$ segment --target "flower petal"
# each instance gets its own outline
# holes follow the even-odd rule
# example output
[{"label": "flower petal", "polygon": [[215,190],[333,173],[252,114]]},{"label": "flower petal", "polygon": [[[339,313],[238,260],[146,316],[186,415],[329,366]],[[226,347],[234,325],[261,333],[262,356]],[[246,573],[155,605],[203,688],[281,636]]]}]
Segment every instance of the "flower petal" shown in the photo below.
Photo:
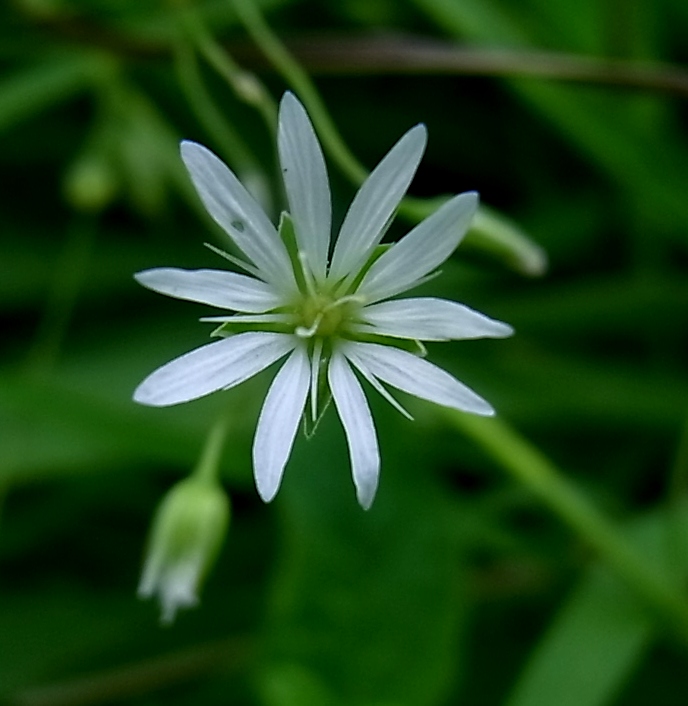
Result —
[{"label": "flower petal", "polygon": [[266,314],[244,315],[236,314],[229,316],[214,316],[202,317],[198,320],[202,322],[221,323],[229,323],[244,324],[248,323],[261,324],[274,324],[272,323],[287,324],[293,320],[293,315],[287,314]]},{"label": "flower petal", "polygon": [[246,332],[215,342],[189,352],[159,368],[146,378],[135,390],[134,401],[152,406],[168,406],[196,399],[221,389],[228,389],[248,379],[273,363],[295,347],[296,338],[288,335],[266,332]]},{"label": "flower petal", "polygon": [[408,352],[389,346],[348,341],[342,343],[340,347],[345,356],[356,366],[361,365],[384,382],[412,395],[448,407],[489,417],[494,414],[493,408],[483,399],[444,370]]},{"label": "flower petal", "polygon": [[198,194],[212,218],[224,229],[243,253],[256,265],[267,280],[281,289],[292,291],[296,288],[288,253],[275,228],[261,207],[248,192],[229,168],[211,151],[199,144],[184,140],[181,144],[181,155]]},{"label": "flower petal", "polygon": [[195,607],[198,603],[197,587],[202,570],[202,563],[197,557],[187,557],[173,563],[163,564],[159,562],[155,564],[146,563],[141,581],[138,588],[138,595],[142,598],[149,598],[157,591],[162,608],[161,622],[166,625],[173,624],[178,609]]},{"label": "flower petal", "polygon": [[282,302],[282,298],[273,287],[266,283],[251,277],[227,271],[215,270],[187,270],[175,268],[154,268],[137,273],[134,278],[142,285],[154,291],[177,298],[206,304],[235,311],[250,313],[262,313],[279,306]]},{"label": "flower petal", "polygon": [[416,340],[431,340],[472,339],[485,337],[492,338],[508,337],[514,333],[512,327],[506,324],[492,319],[464,305],[451,301],[433,298],[408,298],[378,303],[364,308],[361,313],[364,324],[356,327],[356,331]]},{"label": "flower petal", "polygon": [[278,134],[278,149],[290,214],[293,220],[299,249],[306,255],[316,280],[323,281],[326,272],[331,228],[331,203],[329,183],[323,154],[311,123],[304,108],[292,93],[286,91],[280,104]]},{"label": "flower petal", "polygon": [[296,433],[305,405],[310,383],[311,374],[309,360],[304,346],[297,347],[276,376],[268,392],[259,417],[253,447],[253,457],[255,480],[258,492],[265,502],[271,501],[279,488],[283,472],[291,451]]},{"label": "flower petal", "polygon": [[334,402],[345,431],[351,459],[353,478],[359,503],[366,510],[370,508],[376,492],[379,474],[380,460],[378,445],[373,419],[365,396],[360,384],[343,355],[335,350],[330,361],[328,371],[328,379]]},{"label": "flower petal", "polygon": [[472,220],[478,205],[478,196],[476,192],[468,192],[454,197],[423,221],[375,261],[359,286],[357,293],[363,295],[371,303],[385,299],[412,288],[417,282],[447,259],[459,244]]},{"label": "flower petal", "polygon": [[417,125],[406,133],[382,160],[366,180],[357,193],[348,211],[340,231],[333,254],[329,277],[336,281],[347,275],[357,273],[369,258],[372,251],[379,243],[385,233],[385,228],[404,195],[415,173],[427,143],[427,131],[424,125]]},{"label": "flower petal", "polygon": [[359,372],[372,387],[393,407],[410,421],[414,421],[412,416],[390,393],[374,375],[364,365],[360,359],[357,359],[356,363],[356,367]]}]

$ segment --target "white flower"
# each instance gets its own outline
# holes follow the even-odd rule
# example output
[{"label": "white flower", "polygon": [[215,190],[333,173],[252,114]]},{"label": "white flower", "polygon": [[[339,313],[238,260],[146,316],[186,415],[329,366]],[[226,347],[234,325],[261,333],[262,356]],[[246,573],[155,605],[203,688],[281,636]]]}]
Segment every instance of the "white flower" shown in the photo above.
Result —
[{"label": "white flower", "polygon": [[246,262],[228,256],[252,276],[227,271],[160,268],[140,272],[135,278],[144,286],[167,295],[230,310],[233,315],[201,319],[222,323],[215,333],[223,339],[187,353],[153,372],[137,389],[133,399],[146,405],[163,406],[185,402],[240,383],[288,355],[271,385],[260,414],[253,446],[254,473],[258,492],[266,502],[276,495],[301,417],[315,424],[331,395],[346,434],[358,500],[365,509],[371,505],[377,488],[380,460],[373,419],[356,372],[398,409],[406,414],[382,383],[423,399],[478,415],[493,415],[493,407],[451,375],[407,350],[425,341],[510,336],[512,328],[455,302],[432,298],[390,299],[424,282],[458,246],[476,211],[478,198],[474,191],[453,197],[392,247],[379,244],[415,173],[426,144],[426,127],[417,124],[399,140],[358,190],[331,249],[331,205],[329,183],[322,151],[304,107],[288,92],[280,103],[278,137],[279,156],[289,209],[277,229],[231,171],[210,150],[191,142],[182,142],[181,155],[207,211],[246,257]]}]

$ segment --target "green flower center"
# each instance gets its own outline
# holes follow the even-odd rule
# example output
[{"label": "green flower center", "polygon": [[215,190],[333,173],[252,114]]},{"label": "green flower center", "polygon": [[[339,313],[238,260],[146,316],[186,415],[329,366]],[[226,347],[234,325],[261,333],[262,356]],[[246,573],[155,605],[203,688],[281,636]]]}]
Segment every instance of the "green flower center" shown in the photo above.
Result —
[{"label": "green flower center", "polygon": [[305,296],[297,308],[296,326],[295,330],[296,334],[305,338],[317,337],[322,338],[329,338],[334,337],[346,330],[346,324],[354,318],[360,305],[353,297],[345,297],[338,299],[326,295]]}]

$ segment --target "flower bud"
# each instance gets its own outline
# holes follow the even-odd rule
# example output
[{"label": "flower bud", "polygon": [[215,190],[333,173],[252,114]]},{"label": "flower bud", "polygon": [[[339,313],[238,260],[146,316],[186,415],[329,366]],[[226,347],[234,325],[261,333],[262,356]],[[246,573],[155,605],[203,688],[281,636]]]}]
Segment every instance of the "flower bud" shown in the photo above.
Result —
[{"label": "flower bud", "polygon": [[217,558],[229,521],[230,510],[228,498],[218,483],[192,477],[179,483],[169,491],[156,512],[149,540],[149,544],[138,591],[139,598],[148,598],[157,593],[162,607],[162,622],[168,624],[173,621],[178,608],[192,607],[198,603],[198,590]]},{"label": "flower bud", "polygon": [[103,155],[90,152],[79,157],[71,166],[64,179],[64,191],[65,197],[71,206],[79,210],[87,212],[97,212],[103,210],[114,200],[118,187],[118,180],[113,167]]}]

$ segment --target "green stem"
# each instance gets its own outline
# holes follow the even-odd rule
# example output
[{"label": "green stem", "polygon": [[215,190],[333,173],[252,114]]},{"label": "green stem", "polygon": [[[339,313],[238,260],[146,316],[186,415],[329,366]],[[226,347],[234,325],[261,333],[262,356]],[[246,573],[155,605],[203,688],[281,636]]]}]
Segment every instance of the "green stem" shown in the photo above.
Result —
[{"label": "green stem", "polygon": [[91,215],[77,215],[68,229],[66,242],[54,268],[54,275],[41,321],[32,347],[28,355],[27,368],[33,372],[49,372],[56,362],[66,335],[90,257],[96,233],[96,218]]},{"label": "green stem", "polygon": [[503,421],[449,411],[448,416],[453,427],[470,437],[518,481],[523,484],[591,546],[594,550],[626,580],[629,584],[684,641],[688,643],[688,599],[672,585],[671,579],[657,570],[656,565],[647,562],[628,543],[620,532],[547,458]]},{"label": "green stem", "polygon": [[227,50],[219,44],[205,26],[201,18],[185,0],[177,0],[176,4],[178,8],[181,23],[192,43],[206,60],[227,82],[239,99],[255,108],[259,113],[272,134],[276,134],[277,118],[277,107],[269,92],[258,78],[253,74],[241,68],[234,60]]},{"label": "green stem", "polygon": [[357,184],[362,184],[368,174],[366,168],[357,160],[342,138],[310,78],[266,23],[260,11],[252,0],[234,0],[234,7],[240,19],[252,38],[302,100],[324,146],[333,160],[347,177]]},{"label": "green stem", "polygon": [[[234,0],[234,7],[240,19],[255,42],[290,86],[296,91],[303,102],[327,153],[345,175],[356,185],[363,184],[369,172],[357,159],[345,143],[310,77],[277,36],[270,28],[253,0]],[[467,238],[467,242],[496,256],[518,271],[529,276],[541,275],[546,269],[547,263],[545,252],[507,219],[481,208]],[[407,197],[400,204],[399,215],[414,223],[420,222],[434,211],[447,198],[424,200]]]},{"label": "green stem", "polygon": [[184,41],[178,41],[175,51],[175,65],[180,83],[187,97],[188,103],[205,129],[217,144],[226,160],[239,172],[260,172],[258,162],[229,122],[227,122],[204,86],[193,49]]},{"label": "green stem", "polygon": [[204,482],[214,483],[218,480],[220,465],[224,444],[227,436],[229,423],[226,415],[222,415],[212,426],[208,434],[198,462],[192,474],[193,477]]}]

